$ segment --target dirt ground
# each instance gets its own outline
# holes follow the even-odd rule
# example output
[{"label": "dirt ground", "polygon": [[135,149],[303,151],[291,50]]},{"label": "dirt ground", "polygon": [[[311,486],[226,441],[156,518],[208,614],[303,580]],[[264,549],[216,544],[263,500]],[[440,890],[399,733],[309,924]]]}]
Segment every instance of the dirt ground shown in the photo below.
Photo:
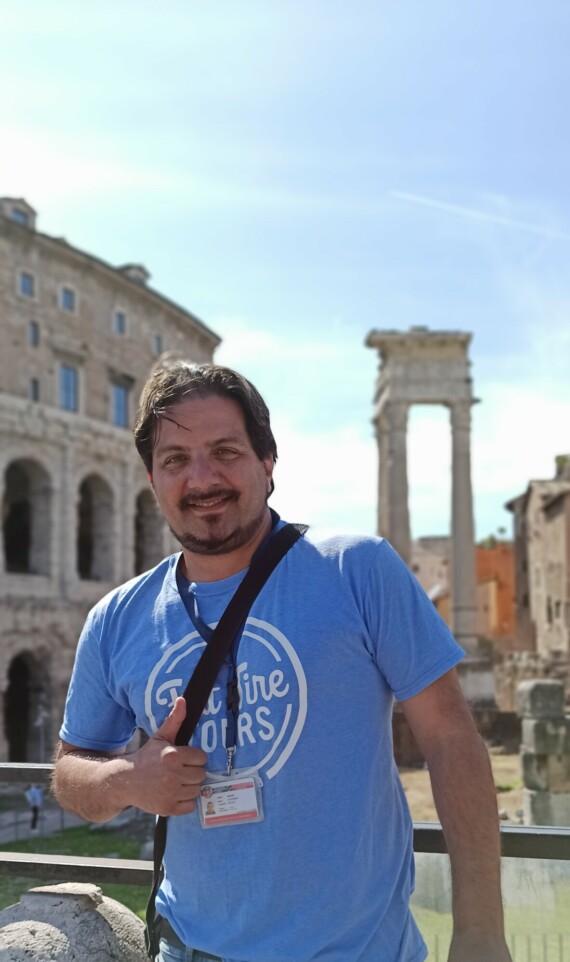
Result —
[{"label": "dirt ground", "polygon": [[[522,824],[522,781],[519,754],[510,755],[498,753],[491,749],[490,754],[497,795],[498,809],[507,823]],[[428,771],[424,769],[400,769],[400,776],[414,821],[438,821],[432,795]]]}]

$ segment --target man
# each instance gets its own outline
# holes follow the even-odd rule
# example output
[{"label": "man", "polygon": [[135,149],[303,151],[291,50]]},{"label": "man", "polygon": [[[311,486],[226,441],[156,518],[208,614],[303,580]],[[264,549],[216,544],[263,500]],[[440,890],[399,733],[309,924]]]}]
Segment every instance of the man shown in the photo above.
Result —
[{"label": "man", "polygon": [[[163,514],[183,550],[110,594],[92,609],[83,632],[69,693],[55,773],[55,791],[62,805],[93,821],[107,821],[129,805],[169,817],[164,879],[156,903],[164,922],[161,960],[216,958],[236,962],[417,962],[427,954],[408,907],[413,884],[412,826],[392,755],[391,716],[394,696],[398,698],[427,761],[452,863],[454,934],[448,962],[508,962],[501,907],[497,807],[488,759],[452,670],[463,654],[408,570],[382,538],[335,538],[318,545],[302,537],[281,561],[253,605],[239,641],[225,662],[189,747],[173,744],[187,708],[181,694],[210,635],[258,548],[282,522],[267,505],[277,453],[266,406],[254,386],[233,371],[212,365],[178,365],[153,373],[143,392],[134,436]],[[238,679],[239,707],[235,736],[225,694],[230,677]],[[138,751],[123,753],[137,726],[151,737]]]},{"label": "man", "polygon": [[34,785],[30,785],[26,787],[25,796],[29,806],[31,817],[30,828],[32,833],[36,833],[38,830],[38,824],[40,812],[43,804],[43,792],[40,786]]}]

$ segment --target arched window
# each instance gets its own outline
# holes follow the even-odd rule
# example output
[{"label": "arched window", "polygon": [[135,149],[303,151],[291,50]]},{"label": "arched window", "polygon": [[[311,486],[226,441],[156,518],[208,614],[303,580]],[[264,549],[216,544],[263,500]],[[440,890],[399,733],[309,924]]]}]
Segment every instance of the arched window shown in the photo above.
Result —
[{"label": "arched window", "polygon": [[94,474],[84,479],[79,489],[77,537],[77,569],[80,578],[85,580],[104,581],[114,580],[113,525],[113,494],[108,484],[98,475]]},{"label": "arched window", "polygon": [[3,542],[6,572],[11,573],[20,573],[50,575],[51,525],[51,487],[48,473],[36,462],[25,458],[12,462],[7,468],[5,474],[3,505]]},{"label": "arched window", "polygon": [[136,501],[135,524],[135,574],[139,574],[153,567],[164,557],[163,539],[164,523],[153,495],[151,491],[145,490],[139,494]]},{"label": "arched window", "polygon": [[52,749],[49,727],[49,671],[46,667],[45,658],[39,659],[29,652],[23,652],[13,657],[8,670],[8,683],[4,696],[4,732],[8,748],[8,761],[13,762],[47,762]]}]

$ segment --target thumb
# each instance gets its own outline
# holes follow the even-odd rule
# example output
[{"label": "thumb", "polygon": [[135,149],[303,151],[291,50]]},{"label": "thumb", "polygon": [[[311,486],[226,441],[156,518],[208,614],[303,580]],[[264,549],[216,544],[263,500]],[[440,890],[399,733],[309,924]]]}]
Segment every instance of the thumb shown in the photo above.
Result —
[{"label": "thumb", "polygon": [[154,737],[167,741],[174,745],[180,727],[186,716],[186,700],[182,697],[178,697],[175,702],[171,711],[163,723],[157,730]]}]

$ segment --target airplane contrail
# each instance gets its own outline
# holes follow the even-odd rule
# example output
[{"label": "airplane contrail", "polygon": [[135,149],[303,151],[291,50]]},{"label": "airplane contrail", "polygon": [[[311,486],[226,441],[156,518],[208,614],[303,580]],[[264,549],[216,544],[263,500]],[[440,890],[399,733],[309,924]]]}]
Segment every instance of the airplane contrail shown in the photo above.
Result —
[{"label": "airplane contrail", "polygon": [[560,231],[543,227],[476,209],[462,206],[411,193],[399,191],[390,191],[389,196],[408,202],[440,210],[476,220],[513,228],[544,237],[555,239],[570,240],[570,234]]}]

